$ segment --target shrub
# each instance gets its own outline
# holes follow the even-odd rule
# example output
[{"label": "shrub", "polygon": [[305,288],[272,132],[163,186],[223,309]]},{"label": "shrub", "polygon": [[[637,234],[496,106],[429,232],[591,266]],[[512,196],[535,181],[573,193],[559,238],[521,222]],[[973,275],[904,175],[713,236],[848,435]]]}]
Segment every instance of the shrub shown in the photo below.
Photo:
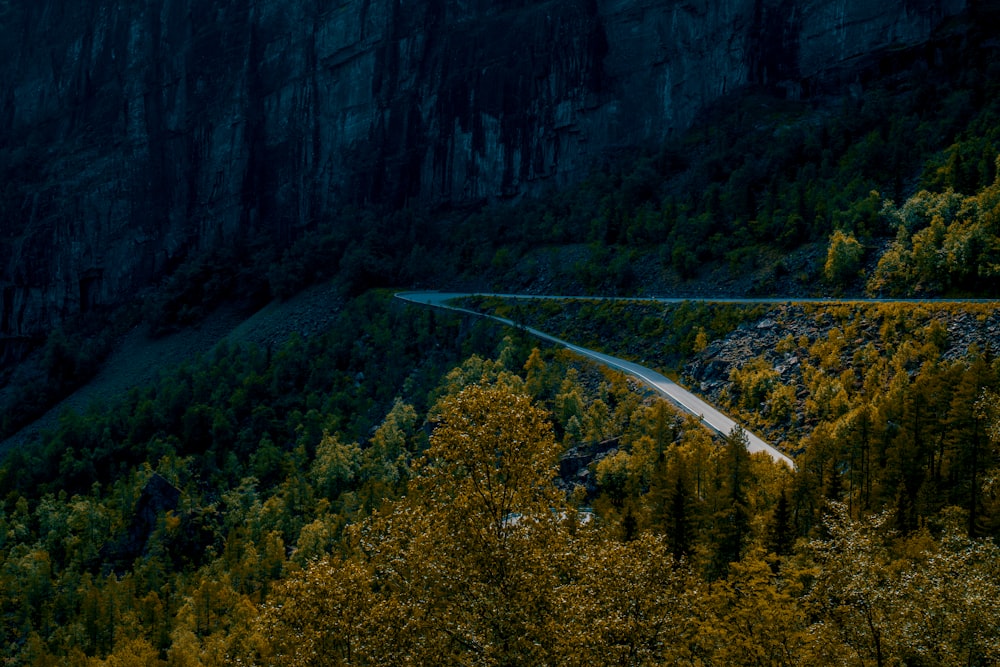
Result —
[{"label": "shrub", "polygon": [[846,234],[838,229],[831,234],[824,270],[824,275],[827,281],[838,286],[844,286],[857,277],[864,253],[864,249],[860,242],[851,234]]}]

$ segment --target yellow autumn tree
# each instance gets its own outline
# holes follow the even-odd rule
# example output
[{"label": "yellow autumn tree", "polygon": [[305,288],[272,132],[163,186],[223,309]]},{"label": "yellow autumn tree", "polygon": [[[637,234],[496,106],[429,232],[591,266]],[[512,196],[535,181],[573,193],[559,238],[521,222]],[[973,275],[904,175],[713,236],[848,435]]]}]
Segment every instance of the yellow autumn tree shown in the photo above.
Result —
[{"label": "yellow autumn tree", "polygon": [[864,249],[860,242],[851,234],[837,230],[831,235],[826,259],[824,266],[824,275],[827,281],[838,286],[844,286],[857,276],[864,253]]},{"label": "yellow autumn tree", "polygon": [[402,617],[419,640],[411,641],[407,655],[391,656],[397,661],[495,665],[545,663],[552,637],[544,622],[556,585],[563,526],[559,516],[565,502],[553,484],[558,447],[546,415],[519,386],[486,382],[470,385],[440,400],[433,411],[438,421],[415,482],[415,493],[372,522],[361,543],[372,559],[380,586],[393,591],[393,596],[408,612]]},{"label": "yellow autumn tree", "polygon": [[558,665],[632,665],[701,664],[707,657],[700,644],[699,636],[711,612],[705,603],[707,587],[686,563],[674,559],[664,538],[648,532],[629,542],[603,539],[596,531],[583,536],[574,546],[580,556],[576,576],[559,590],[564,603],[560,613],[565,617],[555,639],[558,643]]},{"label": "yellow autumn tree", "polygon": [[965,535],[965,518],[957,508],[946,509],[940,517],[944,524],[940,538],[934,540],[928,532],[919,532],[904,539],[889,530],[890,513],[886,512],[857,520],[852,519],[845,504],[832,503],[824,526],[827,537],[811,541],[807,550],[816,574],[802,602],[805,612],[813,622],[807,629],[810,641],[797,664],[834,665],[893,665],[904,664],[973,665],[997,664],[1000,654],[1000,553],[993,541],[972,539]]},{"label": "yellow autumn tree", "polygon": [[327,556],[317,561],[276,588],[254,622],[252,635],[243,648],[245,664],[285,666],[368,664],[368,658],[376,651],[373,645],[383,640],[379,632],[378,617],[373,611],[376,605],[370,569],[356,559],[348,560]]},{"label": "yellow autumn tree", "polygon": [[535,406],[520,384],[485,379],[442,397],[431,411],[437,424],[424,457],[417,461],[407,496],[382,507],[367,521],[349,531],[356,551],[346,559],[324,558],[310,563],[270,594],[256,623],[248,663],[284,665],[430,664],[509,665],[552,663],[556,635],[552,623],[556,592],[570,557],[565,502],[553,483],[558,449],[545,411]]}]

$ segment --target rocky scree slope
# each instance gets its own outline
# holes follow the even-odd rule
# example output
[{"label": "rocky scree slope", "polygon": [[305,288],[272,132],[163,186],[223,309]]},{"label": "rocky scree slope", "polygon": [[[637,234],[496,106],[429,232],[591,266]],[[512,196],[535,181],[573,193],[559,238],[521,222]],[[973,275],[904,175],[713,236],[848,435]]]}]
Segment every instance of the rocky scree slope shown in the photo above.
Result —
[{"label": "rocky scree slope", "polygon": [[[935,345],[942,360],[950,361],[962,358],[975,346],[980,352],[993,352],[1000,337],[1000,310],[991,305],[975,311],[941,306],[929,306],[918,316],[909,313],[902,319],[884,310],[880,313],[862,310],[892,307],[866,304],[847,307],[836,315],[824,307],[786,305],[771,309],[758,319],[743,324],[722,338],[715,340],[681,368],[681,380],[717,405],[725,406],[735,394],[733,372],[761,358],[777,373],[776,382],[793,387],[796,395],[790,421],[780,427],[761,425],[773,441],[791,443],[810,431],[815,422],[806,416],[805,402],[809,395],[804,376],[804,363],[817,367],[825,364],[833,374],[853,367],[859,374],[865,371],[854,362],[855,353],[870,345],[878,352],[890,356],[899,349],[903,340],[910,339]],[[919,357],[915,355],[905,370],[913,376],[919,369]],[[766,402],[757,407],[765,415],[771,407]],[[832,357],[821,361],[816,354],[831,353]],[[812,347],[826,342],[832,342],[830,346]]]},{"label": "rocky scree slope", "polygon": [[145,327],[137,327],[117,341],[115,347],[94,378],[50,409],[40,418],[0,442],[0,459],[12,448],[26,446],[36,441],[43,430],[55,430],[62,414],[68,410],[83,414],[91,407],[112,404],[131,389],[153,382],[159,375],[210,353],[219,343],[255,345],[263,349],[279,349],[293,334],[305,338],[323,333],[334,320],[343,303],[343,296],[332,282],[314,286],[285,301],[275,301],[249,316],[237,308],[229,307],[220,308],[195,327],[189,327],[167,336],[151,338]]}]

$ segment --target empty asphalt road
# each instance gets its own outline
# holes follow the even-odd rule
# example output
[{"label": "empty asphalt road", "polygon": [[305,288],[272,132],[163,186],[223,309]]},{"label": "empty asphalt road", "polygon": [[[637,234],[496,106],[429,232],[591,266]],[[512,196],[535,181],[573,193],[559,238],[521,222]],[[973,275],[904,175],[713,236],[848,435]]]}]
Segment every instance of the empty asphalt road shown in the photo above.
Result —
[{"label": "empty asphalt road", "polygon": [[[395,295],[399,299],[413,303],[462,312],[481,317],[487,317],[511,326],[522,328],[536,337],[560,345],[609,367],[625,372],[641,381],[685,411],[697,417],[711,430],[724,435],[730,434],[738,427],[737,423],[713,406],[663,375],[642,365],[578,346],[536,329],[519,325],[508,319],[450,305],[449,300],[470,296],[495,296],[509,298],[543,298],[566,299],[573,297],[548,297],[513,295],[446,292],[403,292]],[[748,430],[744,429],[748,442],[749,452],[766,452],[776,461],[782,462],[794,469],[794,462],[776,448]],[[769,300],[740,300],[732,299],[726,301],[752,303],[773,302]],[[662,302],[679,302],[693,299],[655,299]],[[784,299],[772,301],[778,304],[789,300]]]}]

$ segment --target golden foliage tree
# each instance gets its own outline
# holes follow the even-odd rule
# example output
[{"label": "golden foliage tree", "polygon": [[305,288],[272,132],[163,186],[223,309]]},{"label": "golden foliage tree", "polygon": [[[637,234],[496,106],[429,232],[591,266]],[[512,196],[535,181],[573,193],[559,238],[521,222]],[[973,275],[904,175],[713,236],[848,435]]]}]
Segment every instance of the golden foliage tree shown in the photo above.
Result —
[{"label": "golden foliage tree", "polygon": [[550,623],[561,563],[566,558],[565,503],[553,484],[557,448],[547,416],[516,383],[484,381],[443,396],[433,410],[437,424],[407,496],[385,507],[353,532],[359,550],[350,560],[324,559],[309,564],[270,597],[257,626],[254,650],[261,664],[311,665],[370,664],[536,664],[550,661],[554,635]]},{"label": "golden foliage tree", "polygon": [[824,275],[827,281],[838,286],[842,286],[848,283],[857,276],[864,253],[864,249],[860,242],[851,234],[837,230],[831,235],[824,267]]},{"label": "golden foliage tree", "polygon": [[313,563],[302,572],[278,586],[254,622],[254,632],[244,649],[249,655],[244,659],[251,664],[285,666],[366,664],[366,659],[375,652],[373,644],[382,641],[374,611],[376,602],[370,569],[355,559],[349,560],[327,557]]}]

